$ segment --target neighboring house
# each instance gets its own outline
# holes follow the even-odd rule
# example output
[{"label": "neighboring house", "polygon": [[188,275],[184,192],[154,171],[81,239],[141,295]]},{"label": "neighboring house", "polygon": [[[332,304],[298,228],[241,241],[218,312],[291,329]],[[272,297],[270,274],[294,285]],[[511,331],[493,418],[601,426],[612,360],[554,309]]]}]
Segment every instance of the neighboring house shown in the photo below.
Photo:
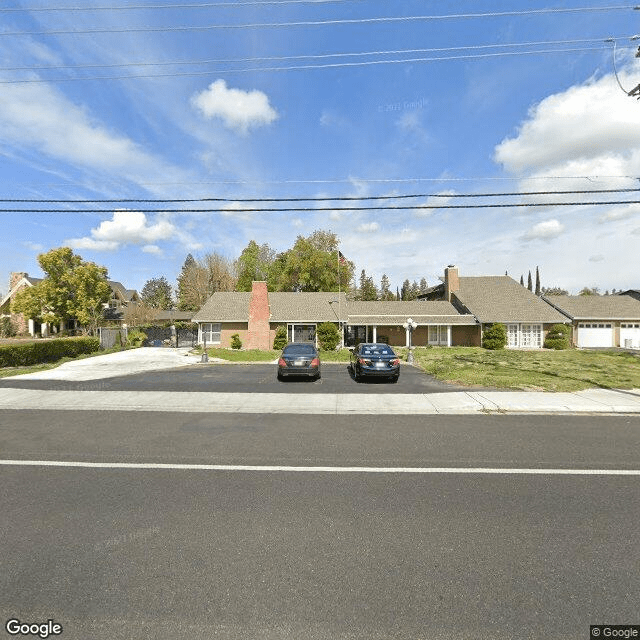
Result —
[{"label": "neighboring house", "polygon": [[566,324],[567,318],[518,282],[507,276],[460,277],[456,266],[449,266],[445,271],[443,286],[444,297],[461,313],[470,313],[478,320],[482,331],[487,324],[502,323],[507,327],[508,348],[542,348],[547,333],[553,324]]},{"label": "neighboring house", "polygon": [[576,347],[620,347],[640,349],[640,300],[635,298],[631,295],[616,295],[602,296],[590,295],[588,296],[545,296],[544,300],[571,320],[573,327],[573,340]]},{"label": "neighboring house", "polygon": [[476,344],[479,326],[472,316],[459,314],[452,305],[446,302],[348,302],[344,293],[328,292],[308,293],[268,292],[265,282],[254,282],[252,292],[229,293],[225,292],[214,293],[192,319],[199,324],[198,342],[229,347],[233,333],[238,334],[245,348],[271,349],[278,326],[286,326],[288,342],[316,342],[317,325],[326,322],[333,322],[342,330],[344,343],[350,346],[362,341],[386,341],[393,346],[407,346],[409,341],[408,331],[402,326],[410,318],[419,325],[413,333],[412,344],[424,346],[428,344],[451,345]]},{"label": "neighboring house", "polygon": [[[33,335],[40,333],[43,329],[40,324],[31,319],[26,319],[22,313],[16,314],[11,312],[11,302],[14,296],[20,291],[28,287],[32,287],[42,281],[42,278],[37,278],[31,277],[25,272],[14,272],[10,273],[9,290],[7,294],[0,303],[0,317],[9,317],[16,329],[17,333],[22,334],[29,333]],[[46,333],[47,326],[45,325],[44,329]]]},{"label": "neighboring house", "polygon": [[[58,327],[53,327],[46,323],[40,323],[32,319],[27,319],[21,314],[11,313],[11,301],[18,292],[28,287],[32,287],[44,279],[31,277],[25,272],[14,272],[10,274],[9,291],[0,303],[0,317],[9,317],[16,327],[18,333],[28,333],[32,335],[40,334],[44,336],[64,330],[71,330],[76,328],[76,324],[73,319]],[[108,281],[112,291],[112,296],[108,303],[104,304],[106,317],[120,318],[124,308],[128,305],[139,301],[139,296],[135,290],[127,290],[120,282]]]},{"label": "neighboring house", "polygon": [[114,281],[108,281],[112,291],[111,297],[108,302],[104,304],[105,312],[105,317],[115,319],[121,319],[127,306],[140,302],[140,298],[136,290],[132,290],[126,289],[122,283]]}]

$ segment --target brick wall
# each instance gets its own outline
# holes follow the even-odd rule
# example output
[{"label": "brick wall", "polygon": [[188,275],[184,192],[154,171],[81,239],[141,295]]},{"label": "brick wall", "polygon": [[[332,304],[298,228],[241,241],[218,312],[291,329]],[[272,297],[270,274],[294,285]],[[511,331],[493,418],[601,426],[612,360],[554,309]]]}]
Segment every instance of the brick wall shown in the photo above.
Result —
[{"label": "brick wall", "polygon": [[267,350],[271,348],[270,339],[270,332],[269,317],[270,317],[267,282],[252,282],[252,294],[249,309],[249,316],[247,338],[245,348]]}]

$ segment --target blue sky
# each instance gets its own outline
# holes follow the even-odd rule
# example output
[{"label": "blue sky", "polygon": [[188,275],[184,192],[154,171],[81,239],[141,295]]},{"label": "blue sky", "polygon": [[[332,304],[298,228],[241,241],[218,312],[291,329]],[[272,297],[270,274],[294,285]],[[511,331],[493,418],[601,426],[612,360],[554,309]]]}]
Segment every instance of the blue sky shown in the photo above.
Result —
[{"label": "blue sky", "polygon": [[[111,278],[139,291],[148,279],[164,275],[173,285],[186,256],[216,251],[234,259],[252,238],[281,252],[316,229],[330,229],[340,236],[342,252],[377,281],[386,272],[394,289],[406,278],[436,283],[446,264],[458,264],[461,275],[509,274],[517,279],[539,265],[543,286],[561,286],[574,293],[584,286],[621,289],[639,287],[640,204],[554,207],[555,202],[640,200],[638,192],[527,196],[532,191],[632,189],[640,186],[640,102],[624,93],[640,84],[640,59],[635,58],[640,12],[603,2],[484,0],[362,0],[258,2],[178,2],[165,0],[122,3],[116,0],[5,2],[0,35],[0,191],[2,199],[135,199],[228,198],[222,213],[144,213],[142,209],[203,208],[203,203],[173,204],[156,203],[16,205],[24,208],[105,209],[100,213],[0,213],[0,293],[6,293],[11,270],[41,276],[36,255],[62,245],[72,246],[83,258],[107,266]],[[242,211],[241,198],[328,198],[297,204],[329,211],[258,213]],[[428,207],[416,210],[338,211],[346,205],[376,205],[408,203]],[[430,205],[468,205],[472,203],[545,203],[544,207],[467,208],[437,209]],[[414,200],[340,201],[329,198],[404,195],[422,194]],[[519,193],[515,197],[467,198],[464,194]],[[102,8],[94,11],[49,10],[68,6]],[[612,42],[615,38],[617,79],[614,75]]]}]

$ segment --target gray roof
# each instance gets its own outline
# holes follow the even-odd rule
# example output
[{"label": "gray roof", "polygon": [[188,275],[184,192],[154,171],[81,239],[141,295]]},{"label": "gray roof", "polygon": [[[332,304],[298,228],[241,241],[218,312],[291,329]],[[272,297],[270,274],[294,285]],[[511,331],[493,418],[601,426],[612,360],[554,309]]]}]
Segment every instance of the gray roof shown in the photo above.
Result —
[{"label": "gray roof", "polygon": [[629,295],[616,295],[602,296],[588,295],[586,296],[545,296],[546,300],[555,307],[561,310],[573,320],[640,320],[640,301]]},{"label": "gray roof", "polygon": [[453,294],[465,307],[483,323],[507,322],[554,323],[567,323],[567,318],[533,293],[508,276],[484,276],[480,277],[459,277],[460,289]]},{"label": "gray roof", "polygon": [[270,316],[270,322],[287,322],[291,321],[302,322],[335,322],[339,319],[346,320],[347,301],[344,292],[315,292],[311,293],[305,292],[296,293],[292,292],[269,292]]},{"label": "gray roof", "polygon": [[365,324],[388,325],[402,325],[409,317],[420,325],[430,324],[435,325],[440,324],[473,325],[478,324],[472,315],[460,314],[451,303],[444,301],[355,301],[348,304],[348,322],[352,325]]},{"label": "gray roof", "polygon": [[200,310],[196,312],[192,319],[193,322],[247,322],[249,317],[249,305],[251,296],[251,292],[216,292],[211,296]]}]

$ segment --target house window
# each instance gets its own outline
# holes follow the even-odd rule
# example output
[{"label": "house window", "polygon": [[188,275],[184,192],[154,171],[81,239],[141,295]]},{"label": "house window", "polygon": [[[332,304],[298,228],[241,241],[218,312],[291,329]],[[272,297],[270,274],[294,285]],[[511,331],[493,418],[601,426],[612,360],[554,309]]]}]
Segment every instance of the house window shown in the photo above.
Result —
[{"label": "house window", "polygon": [[203,323],[201,326],[201,340],[202,342],[206,341],[207,344],[220,344],[221,340],[221,323]]},{"label": "house window", "polygon": [[316,324],[288,324],[288,342],[313,342],[315,345],[316,335]]},{"label": "house window", "polygon": [[448,345],[448,330],[447,326],[439,325],[430,325],[428,328],[428,344],[433,345]]},{"label": "house window", "polygon": [[525,348],[542,348],[542,326],[537,324],[523,324],[521,327],[521,346]]},{"label": "house window", "polygon": [[509,324],[507,327],[507,346],[510,348],[514,348],[519,346],[518,335],[518,325],[514,324]]}]

